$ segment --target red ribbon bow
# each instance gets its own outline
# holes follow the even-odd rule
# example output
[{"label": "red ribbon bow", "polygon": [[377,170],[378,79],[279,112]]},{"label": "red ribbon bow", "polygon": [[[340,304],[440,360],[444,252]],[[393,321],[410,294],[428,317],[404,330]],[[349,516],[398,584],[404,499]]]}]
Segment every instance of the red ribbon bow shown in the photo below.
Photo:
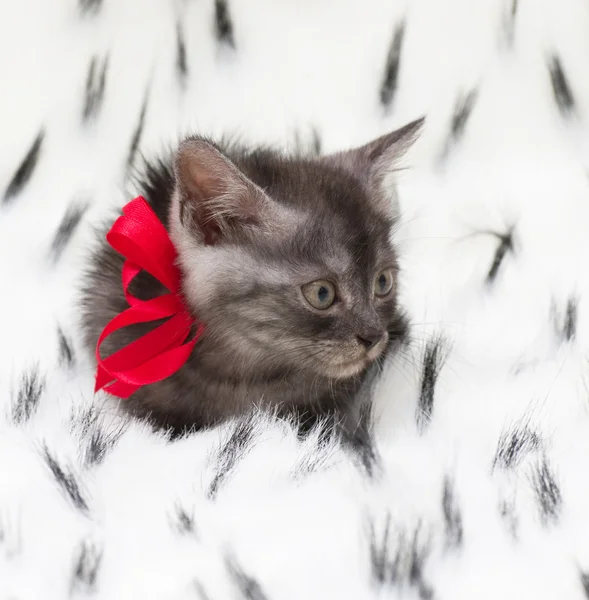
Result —
[{"label": "red ribbon bow", "polygon": [[[138,197],[123,207],[123,215],[116,220],[106,236],[108,243],[126,259],[122,269],[122,281],[125,297],[130,307],[112,319],[101,333],[96,348],[97,367],[95,392],[104,389],[114,396],[125,399],[143,386],[163,380],[179,370],[186,361],[204,330],[204,325],[199,322],[193,340],[186,341],[193,325],[197,323],[188,310],[180,294],[180,273],[175,264],[177,253],[166,229],[143,197]],[[166,322],[104,359],[100,358],[100,347],[104,340],[115,331],[133,324],[155,321],[168,317]],[[135,298],[128,291],[129,284],[142,269],[148,272],[168,289],[170,293],[145,301]]]}]

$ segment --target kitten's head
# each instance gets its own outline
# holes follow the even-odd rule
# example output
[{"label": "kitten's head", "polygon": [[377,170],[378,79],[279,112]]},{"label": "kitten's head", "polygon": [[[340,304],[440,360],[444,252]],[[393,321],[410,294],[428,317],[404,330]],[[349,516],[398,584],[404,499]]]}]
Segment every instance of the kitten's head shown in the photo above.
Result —
[{"label": "kitten's head", "polygon": [[184,276],[184,292],[195,314],[207,325],[206,333],[224,360],[230,359],[237,375],[283,376],[291,372],[340,379],[357,375],[381,354],[388,344],[389,331],[397,316],[397,259],[389,237],[394,220],[393,188],[384,181],[394,169],[395,161],[414,139],[421,125],[421,120],[354,150],[315,159],[290,158],[269,150],[223,150],[204,138],[189,138],[181,144],[175,159],[176,185],[171,203],[170,228]]}]

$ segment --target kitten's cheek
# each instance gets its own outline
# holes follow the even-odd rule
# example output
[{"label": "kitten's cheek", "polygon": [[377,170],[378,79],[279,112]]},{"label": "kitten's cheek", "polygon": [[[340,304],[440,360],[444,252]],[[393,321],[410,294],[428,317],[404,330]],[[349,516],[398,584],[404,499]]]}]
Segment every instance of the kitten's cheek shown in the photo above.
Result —
[{"label": "kitten's cheek", "polygon": [[333,364],[327,369],[327,375],[332,378],[344,380],[360,375],[370,363],[370,362],[365,359],[361,360],[357,360],[334,364]]}]

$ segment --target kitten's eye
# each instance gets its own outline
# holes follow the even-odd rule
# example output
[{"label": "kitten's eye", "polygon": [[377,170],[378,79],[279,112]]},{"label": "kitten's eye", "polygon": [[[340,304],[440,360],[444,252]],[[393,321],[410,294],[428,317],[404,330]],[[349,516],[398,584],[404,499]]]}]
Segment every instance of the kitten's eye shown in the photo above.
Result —
[{"label": "kitten's eye", "polygon": [[304,296],[311,306],[319,310],[324,310],[330,307],[334,303],[336,295],[334,286],[329,281],[319,280],[306,284],[301,288]]},{"label": "kitten's eye", "polygon": [[392,269],[386,269],[380,273],[376,278],[374,287],[374,291],[375,295],[381,297],[385,296],[390,293],[393,287],[393,274]]}]

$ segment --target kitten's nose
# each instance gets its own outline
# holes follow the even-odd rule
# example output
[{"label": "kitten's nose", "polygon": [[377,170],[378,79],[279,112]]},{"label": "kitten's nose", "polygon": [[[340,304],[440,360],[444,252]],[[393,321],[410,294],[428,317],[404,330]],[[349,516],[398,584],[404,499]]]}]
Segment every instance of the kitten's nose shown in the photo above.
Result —
[{"label": "kitten's nose", "polygon": [[367,351],[371,349],[382,340],[384,336],[384,332],[380,331],[366,331],[361,334],[356,336],[360,344],[364,346]]}]

